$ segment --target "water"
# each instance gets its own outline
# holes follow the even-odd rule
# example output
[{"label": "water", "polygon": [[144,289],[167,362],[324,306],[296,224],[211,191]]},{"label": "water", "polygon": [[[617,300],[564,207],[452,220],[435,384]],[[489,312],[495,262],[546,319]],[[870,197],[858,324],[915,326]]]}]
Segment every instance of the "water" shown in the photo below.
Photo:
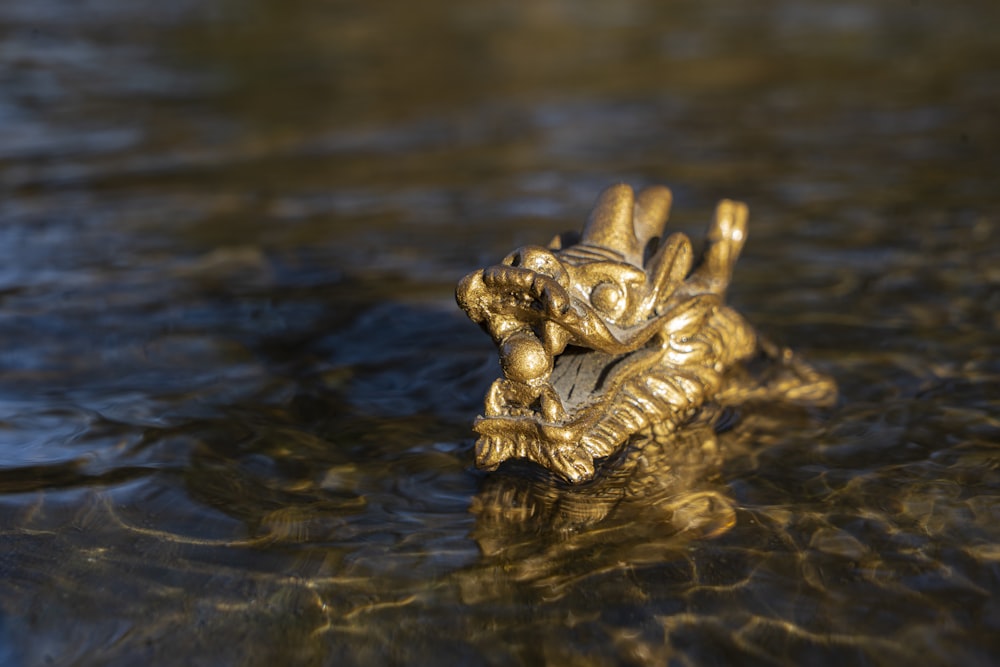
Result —
[{"label": "water", "polygon": [[[785,0],[764,3],[542,2],[175,2],[38,0],[0,5],[0,662],[13,665],[242,664],[708,665],[713,664],[991,664],[1000,657],[1000,288],[1000,157],[1000,46],[996,3],[869,2],[852,4]],[[463,273],[580,224],[599,189],[618,180],[674,187],[674,226],[698,237],[716,199],[735,196],[751,205],[750,237],[730,299],[749,319],[838,379],[842,398],[829,412],[755,405],[717,437],[727,459],[721,470],[639,474],[670,453],[625,456],[601,483],[571,491],[524,469],[487,477],[471,469],[471,423],[497,367],[489,340],[452,305],[452,286]]]}]

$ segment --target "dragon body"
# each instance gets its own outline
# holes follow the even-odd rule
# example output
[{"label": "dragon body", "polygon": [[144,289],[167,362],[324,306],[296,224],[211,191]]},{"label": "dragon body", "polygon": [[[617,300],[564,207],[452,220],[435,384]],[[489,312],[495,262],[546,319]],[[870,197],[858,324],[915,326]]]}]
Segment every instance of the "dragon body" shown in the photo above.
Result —
[{"label": "dragon body", "polygon": [[[582,233],[558,235],[547,247],[525,245],[497,265],[473,272],[460,281],[456,293],[458,304],[497,342],[503,374],[487,391],[483,415],[475,421],[477,466],[491,471],[508,459],[527,459],[575,484],[595,475],[595,461],[610,456],[636,434],[651,434],[663,439],[710,404],[725,404],[768,393],[818,405],[831,402],[837,393],[833,383],[790,353],[762,340],[745,318],[725,303],[725,294],[747,233],[747,207],[729,199],[719,203],[697,262],[689,238],[681,233],[663,234],[672,199],[669,189],[654,185],[637,193],[622,183],[608,188],[600,195]],[[739,371],[744,363],[764,354],[789,371],[762,382]]]}]

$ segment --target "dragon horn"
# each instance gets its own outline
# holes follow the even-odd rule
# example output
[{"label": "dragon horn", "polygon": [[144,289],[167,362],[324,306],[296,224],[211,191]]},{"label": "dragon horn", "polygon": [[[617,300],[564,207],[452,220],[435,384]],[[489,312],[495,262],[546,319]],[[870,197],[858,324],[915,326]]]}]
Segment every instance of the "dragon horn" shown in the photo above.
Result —
[{"label": "dragon horn", "polygon": [[636,237],[633,221],[635,198],[632,188],[625,184],[616,184],[607,188],[599,195],[582,235],[581,242],[614,250],[623,254],[627,260],[638,266],[642,266],[642,256],[643,248]]},{"label": "dragon horn", "polygon": [[645,188],[638,193],[635,203],[634,226],[635,234],[639,247],[645,252],[648,242],[653,238],[662,236],[669,213],[672,201],[672,193],[667,187],[657,185]]},{"label": "dragon horn", "polygon": [[704,251],[699,265],[690,277],[690,281],[709,291],[723,295],[731,280],[733,268],[746,240],[748,211],[745,203],[729,200],[721,200],[717,206],[714,219],[709,227],[707,235],[707,245]]}]

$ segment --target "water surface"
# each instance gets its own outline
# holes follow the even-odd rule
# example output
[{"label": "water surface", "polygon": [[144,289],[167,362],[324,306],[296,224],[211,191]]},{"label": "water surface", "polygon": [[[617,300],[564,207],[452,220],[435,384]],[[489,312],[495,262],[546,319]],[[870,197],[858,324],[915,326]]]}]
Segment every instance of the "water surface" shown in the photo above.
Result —
[{"label": "water surface", "polygon": [[[254,0],[174,3],[38,0],[0,7],[0,661],[8,664],[370,664],[609,665],[992,664],[1000,653],[1000,238],[999,153],[1000,54],[996,3],[867,2],[665,3],[650,0],[378,3]],[[731,301],[768,335],[793,346],[839,382],[842,397],[829,412],[762,405],[736,414],[717,437],[728,458],[722,470],[636,476],[637,467],[670,452],[622,458],[602,482],[572,491],[523,468],[488,477],[473,470],[471,422],[497,369],[490,341],[453,306],[452,285],[466,272],[581,223],[599,189],[614,181],[674,187],[674,226],[698,237],[717,198],[741,198],[751,205],[750,239],[735,275]]]}]

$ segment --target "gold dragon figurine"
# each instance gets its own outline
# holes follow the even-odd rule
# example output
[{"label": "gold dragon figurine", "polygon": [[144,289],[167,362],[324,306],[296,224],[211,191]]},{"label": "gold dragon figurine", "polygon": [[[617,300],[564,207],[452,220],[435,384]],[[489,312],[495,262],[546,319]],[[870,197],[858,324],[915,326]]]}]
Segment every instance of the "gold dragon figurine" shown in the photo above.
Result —
[{"label": "gold dragon figurine", "polygon": [[[460,307],[491,336],[498,346],[503,376],[493,383],[485,398],[484,415],[476,419],[476,464],[491,471],[508,459],[530,459],[574,484],[594,478],[595,460],[609,457],[635,435],[648,434],[662,441],[708,406],[729,405],[755,398],[778,397],[813,405],[828,405],[837,397],[835,384],[790,353],[762,339],[741,315],[723,302],[733,269],[746,239],[747,207],[726,199],[719,203],[700,259],[696,264],[690,240],[684,233],[663,234],[673,196],[665,186],[648,187],[635,194],[630,186],[617,184],[602,191],[581,234],[559,234],[547,247],[523,246],[498,264],[472,273],[461,280],[455,294]],[[785,371],[753,378],[744,363],[763,356]]]}]

